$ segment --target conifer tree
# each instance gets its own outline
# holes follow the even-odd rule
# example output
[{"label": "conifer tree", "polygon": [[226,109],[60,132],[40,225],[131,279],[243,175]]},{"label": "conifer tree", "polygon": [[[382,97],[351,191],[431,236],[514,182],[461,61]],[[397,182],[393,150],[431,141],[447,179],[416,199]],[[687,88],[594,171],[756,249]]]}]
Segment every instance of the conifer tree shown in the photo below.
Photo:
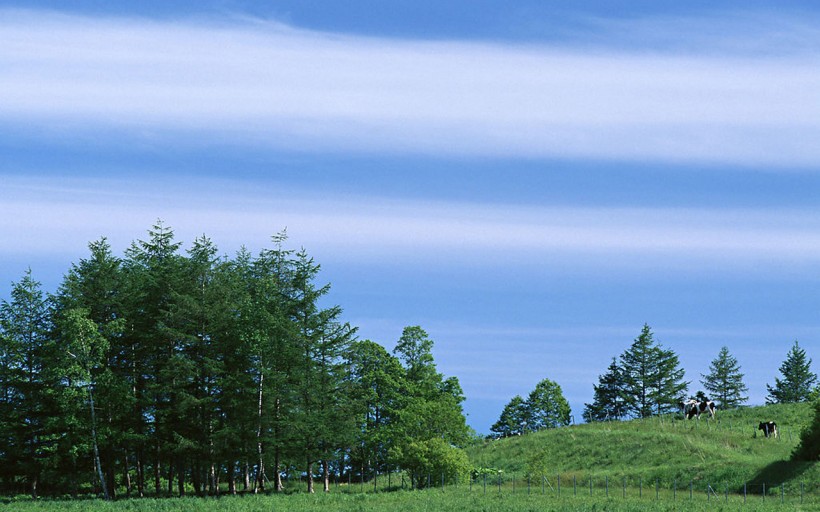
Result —
[{"label": "conifer tree", "polygon": [[599,385],[593,385],[594,395],[592,404],[586,404],[583,416],[586,422],[597,421],[620,420],[627,415],[625,396],[625,385],[622,368],[617,364],[617,360],[614,356],[607,372],[599,376]]},{"label": "conifer tree", "polygon": [[731,355],[727,347],[723,346],[720,350],[717,357],[710,363],[709,373],[702,376],[701,382],[706,390],[717,400],[719,407],[726,409],[738,407],[747,401],[748,397],[743,395],[749,390],[743,382],[744,374],[740,372],[740,366],[736,358]]},{"label": "conifer tree", "polygon": [[2,368],[3,385],[2,412],[0,432],[4,433],[5,466],[11,466],[13,472],[24,477],[29,493],[34,497],[38,497],[40,480],[43,469],[44,456],[54,441],[53,434],[47,430],[47,421],[50,415],[49,390],[55,387],[56,383],[45,380],[49,375],[46,371],[51,342],[51,318],[50,305],[41,289],[41,284],[34,279],[30,268],[20,281],[13,284],[10,301],[3,300],[0,304],[0,338],[3,344],[1,351],[3,355]]},{"label": "conifer tree", "polygon": [[766,385],[769,394],[766,399],[767,403],[781,403],[804,402],[810,397],[814,386],[817,381],[817,375],[811,371],[812,360],[808,358],[805,351],[799,345],[796,340],[779,369],[783,379],[775,378],[775,386]]},{"label": "conifer tree", "polygon": [[673,411],[687,388],[689,383],[683,381],[684,370],[679,367],[678,357],[672,350],[664,349],[654,338],[650,327],[645,324],[640,335],[635,339],[630,347],[620,357],[620,366],[623,371],[626,410],[634,416],[641,418]]}]

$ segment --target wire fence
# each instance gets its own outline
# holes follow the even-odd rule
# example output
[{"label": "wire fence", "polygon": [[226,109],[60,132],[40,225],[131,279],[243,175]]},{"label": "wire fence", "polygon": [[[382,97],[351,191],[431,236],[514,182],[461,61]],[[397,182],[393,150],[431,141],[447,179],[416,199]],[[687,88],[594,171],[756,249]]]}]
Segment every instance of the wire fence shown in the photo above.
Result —
[{"label": "wire fence", "polygon": [[[659,479],[645,479],[641,476],[595,477],[574,475],[516,477],[503,474],[489,474],[485,473],[454,482],[443,475],[428,474],[423,479],[423,488],[446,492],[456,490],[485,495],[500,494],[517,494],[540,495],[547,497],[595,497],[607,499],[670,501],[703,500],[718,503],[744,503],[756,500],[785,504],[820,504],[820,481],[792,481],[787,483],[743,482],[723,482],[688,479],[667,481]],[[404,473],[386,473],[376,478],[335,480],[332,485],[343,492],[362,493],[385,492],[411,488],[409,479]]]}]

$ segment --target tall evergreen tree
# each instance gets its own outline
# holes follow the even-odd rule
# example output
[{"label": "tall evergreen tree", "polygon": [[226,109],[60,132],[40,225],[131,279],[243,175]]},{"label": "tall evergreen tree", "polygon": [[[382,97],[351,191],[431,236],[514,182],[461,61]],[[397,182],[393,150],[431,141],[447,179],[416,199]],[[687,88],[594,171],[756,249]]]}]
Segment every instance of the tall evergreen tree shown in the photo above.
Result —
[{"label": "tall evergreen tree", "polygon": [[[118,467],[122,472],[126,486],[126,492],[130,492],[130,464],[135,462],[136,454],[129,449],[134,433],[132,379],[132,368],[133,364],[131,347],[125,343],[125,322],[123,305],[124,279],[121,260],[112,254],[110,246],[105,238],[89,243],[89,256],[74,264],[65,276],[55,298],[55,317],[64,322],[79,310],[87,311],[87,320],[93,323],[105,342],[106,351],[99,364],[93,367],[91,376],[97,384],[94,394],[95,406],[99,412],[97,429],[100,457],[106,480],[106,487],[112,494],[116,491],[115,478]],[[72,343],[61,329],[58,333],[58,343]],[[139,495],[143,495],[143,489],[139,486]]]},{"label": "tall evergreen tree", "polygon": [[799,345],[796,340],[779,369],[783,379],[775,378],[775,386],[766,385],[769,394],[766,399],[767,403],[779,403],[804,402],[810,397],[814,386],[817,381],[817,375],[811,371],[812,360],[808,358],[805,351]]},{"label": "tall evergreen tree", "polygon": [[710,363],[709,373],[702,376],[701,382],[706,390],[718,401],[718,406],[726,409],[738,407],[747,401],[748,397],[743,395],[749,390],[743,382],[744,374],[740,372],[740,366],[736,358],[731,355],[727,347],[723,346],[720,350],[717,357]]},{"label": "tall evergreen tree", "polygon": [[625,383],[622,368],[617,364],[617,360],[614,356],[607,372],[599,376],[599,385],[593,385],[594,395],[592,404],[585,404],[585,409],[583,415],[584,419],[589,422],[596,421],[619,420],[627,416],[625,393]]},{"label": "tall evergreen tree", "polygon": [[650,327],[645,324],[641,333],[621,356],[620,360],[623,373],[626,408],[633,416],[641,418],[674,410],[689,384],[683,381],[684,370],[679,368],[678,357],[673,351],[665,349],[655,341]]},{"label": "tall evergreen tree", "polygon": [[2,414],[0,431],[4,434],[6,460],[5,465],[10,468],[13,474],[23,475],[30,494],[37,498],[44,460],[54,440],[46,425],[50,412],[49,390],[55,387],[56,383],[47,381],[47,356],[50,351],[52,326],[49,302],[42,291],[40,283],[33,279],[30,268],[20,281],[13,284],[10,301],[3,300],[0,304],[0,330],[3,346],[0,350],[4,356],[0,373],[3,379]]}]

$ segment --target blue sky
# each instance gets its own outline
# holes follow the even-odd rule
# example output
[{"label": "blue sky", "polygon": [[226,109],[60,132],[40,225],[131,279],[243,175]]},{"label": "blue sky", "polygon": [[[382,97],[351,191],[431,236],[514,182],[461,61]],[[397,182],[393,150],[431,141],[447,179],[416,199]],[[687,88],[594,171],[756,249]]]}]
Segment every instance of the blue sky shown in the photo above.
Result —
[{"label": "blue sky", "polygon": [[54,290],[70,264],[87,255],[86,244],[105,235],[120,253],[161,217],[185,243],[204,232],[228,255],[244,245],[255,251],[266,246],[271,235],[286,227],[293,247],[305,247],[321,264],[335,301],[362,336],[392,347],[405,325],[422,325],[436,342],[435,355],[440,371],[460,378],[470,425],[486,433],[512,395],[528,393],[543,377],[559,382],[578,420],[600,373],[649,323],[659,341],[679,354],[693,393],[723,344],[742,364],[752,404],[761,404],[795,338],[816,359],[820,329],[820,145],[820,11],[809,2],[724,2],[716,9],[711,2],[589,2],[229,1],[171,2],[33,1],[0,3],[0,278],[2,297],[29,266],[47,290]]}]

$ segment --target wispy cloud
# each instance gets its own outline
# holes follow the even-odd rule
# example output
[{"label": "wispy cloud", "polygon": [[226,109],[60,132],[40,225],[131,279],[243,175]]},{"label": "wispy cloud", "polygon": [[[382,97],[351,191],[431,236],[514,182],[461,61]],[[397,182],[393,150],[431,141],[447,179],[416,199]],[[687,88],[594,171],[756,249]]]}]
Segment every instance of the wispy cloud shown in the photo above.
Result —
[{"label": "wispy cloud", "polygon": [[2,246],[4,254],[81,253],[86,243],[104,235],[122,247],[142,234],[159,217],[175,228],[180,238],[188,242],[204,232],[225,250],[232,251],[244,244],[264,246],[273,234],[287,227],[295,242],[316,253],[331,255],[334,260],[356,262],[391,262],[483,265],[504,262],[523,265],[555,260],[569,262],[563,269],[614,268],[688,267],[688,272],[720,269],[721,273],[761,266],[781,270],[794,265],[801,268],[820,265],[820,213],[811,209],[778,209],[758,210],[697,208],[537,207],[475,203],[394,200],[372,197],[315,197],[307,190],[280,190],[273,185],[252,187],[218,180],[193,182],[165,177],[160,188],[153,179],[145,183],[115,179],[99,181],[67,180],[51,184],[45,179],[8,177],[0,194],[0,236],[18,242]]},{"label": "wispy cloud", "polygon": [[[268,22],[246,21],[224,24],[65,16],[40,11],[3,11],[0,17],[0,124],[70,132],[111,127],[146,137],[184,135],[188,143],[237,143],[286,148],[444,154],[449,155],[608,158],[632,160],[693,161],[760,166],[813,166],[820,162],[820,104],[815,100],[820,80],[813,53],[796,52],[785,43],[759,56],[731,52],[651,51],[647,48],[621,47],[608,51],[581,45],[509,45],[497,43],[391,40],[312,32]],[[779,20],[815,41],[820,38],[800,21]],[[748,39],[748,33],[722,34],[723,49]]]}]

